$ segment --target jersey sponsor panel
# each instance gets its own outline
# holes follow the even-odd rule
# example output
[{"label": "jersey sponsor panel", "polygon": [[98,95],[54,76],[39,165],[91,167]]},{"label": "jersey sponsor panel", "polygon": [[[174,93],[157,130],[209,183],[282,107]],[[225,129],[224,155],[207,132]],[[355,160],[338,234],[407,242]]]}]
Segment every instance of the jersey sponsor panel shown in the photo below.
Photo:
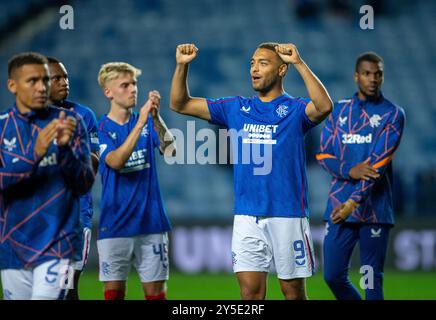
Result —
[{"label": "jersey sponsor panel", "polygon": [[[236,131],[238,135],[232,135],[232,144],[233,158],[244,160],[234,162],[235,203],[235,214],[244,214],[268,216],[295,216],[302,217],[308,215],[307,200],[307,186],[304,138],[307,131],[317,124],[310,122],[304,110],[309,99],[294,98],[286,93],[269,102],[263,102],[256,96],[248,98],[242,97],[232,97],[217,99],[207,99],[208,106],[211,116],[211,123],[223,125],[231,132]],[[270,155],[264,159],[269,165],[263,164],[268,170],[259,170],[259,160],[253,154],[266,155]],[[251,161],[244,161],[247,157],[247,152]],[[252,145],[250,148],[243,147]]]}]

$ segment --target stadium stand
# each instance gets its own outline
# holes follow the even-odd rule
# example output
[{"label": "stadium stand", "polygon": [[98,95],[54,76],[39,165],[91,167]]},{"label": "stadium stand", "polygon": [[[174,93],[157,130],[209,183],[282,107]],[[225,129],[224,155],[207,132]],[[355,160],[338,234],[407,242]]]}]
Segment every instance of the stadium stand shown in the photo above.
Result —
[{"label": "stadium stand", "polygon": [[[419,176],[436,168],[436,139],[431,130],[436,120],[436,96],[434,92],[436,57],[436,41],[432,32],[435,28],[436,2],[421,0],[401,4],[394,12],[376,18],[375,27],[377,31],[358,29],[358,9],[353,19],[346,19],[324,12],[318,25],[309,26],[299,21],[294,13],[292,2],[277,0],[229,0],[224,3],[214,0],[154,1],[120,1],[90,0],[70,2],[74,9],[74,30],[62,30],[59,26],[60,15],[52,5],[46,8],[52,17],[27,28],[20,41],[10,41],[0,48],[0,74],[2,83],[6,84],[6,61],[13,53],[30,50],[59,57],[66,65],[70,74],[71,98],[92,107],[98,117],[107,112],[107,104],[95,79],[100,65],[108,61],[122,60],[133,64],[144,70],[140,81],[140,101],[144,100],[149,89],[158,89],[163,95],[162,112],[170,128],[177,128],[186,133],[186,119],[168,110],[169,92],[174,63],[175,46],[180,43],[195,42],[200,49],[199,56],[190,69],[190,91],[195,96],[219,97],[229,95],[252,95],[249,78],[249,60],[256,45],[265,41],[293,42],[299,47],[300,53],[326,85],[333,99],[338,100],[352,95],[355,91],[352,75],[356,56],[363,51],[377,51],[386,61],[384,93],[394,102],[406,109],[407,125],[403,142],[395,159],[395,167],[401,171],[402,188],[406,194],[400,206],[409,214],[417,212],[417,203],[411,200],[423,188],[417,188]],[[170,217],[176,219],[223,219],[230,222],[232,215],[232,173],[228,166],[194,164],[181,166],[167,165],[159,159],[159,173],[165,202]],[[307,139],[310,149],[309,160],[310,206],[315,217],[321,217],[326,200],[329,177],[312,161],[321,128],[317,128]],[[14,23],[12,19],[6,19],[24,10],[26,1],[14,1],[0,4],[2,26]],[[286,88],[294,96],[306,96],[304,85],[292,69],[288,76]],[[0,90],[1,107],[6,108],[12,101],[4,84]],[[195,120],[196,128],[214,128],[206,123]],[[29,16],[27,24],[34,23]]]}]

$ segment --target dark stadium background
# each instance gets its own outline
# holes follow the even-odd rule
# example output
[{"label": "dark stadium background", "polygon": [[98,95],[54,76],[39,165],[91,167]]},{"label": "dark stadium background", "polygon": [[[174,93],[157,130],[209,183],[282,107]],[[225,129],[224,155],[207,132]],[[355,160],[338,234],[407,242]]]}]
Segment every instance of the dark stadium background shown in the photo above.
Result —
[{"label": "dark stadium background", "polygon": [[[175,46],[181,43],[195,43],[200,50],[198,58],[191,64],[189,85],[192,95],[214,98],[231,95],[252,95],[249,77],[249,60],[255,47],[263,41],[294,42],[303,58],[323,82],[334,100],[350,97],[356,90],[352,77],[356,55],[373,49],[385,59],[385,81],[383,92],[392,101],[405,109],[407,118],[405,134],[394,161],[395,179],[394,189],[397,224],[392,233],[386,266],[386,299],[436,299],[436,134],[434,130],[436,119],[436,41],[433,33],[436,28],[436,2],[431,0],[399,1],[303,0],[142,0],[86,0],[80,1],[16,0],[0,2],[0,109],[5,111],[14,101],[6,87],[8,59],[14,54],[23,51],[35,51],[60,58],[68,68],[70,79],[70,99],[91,107],[99,117],[108,111],[108,104],[97,84],[96,77],[101,64],[111,61],[126,61],[142,69],[144,74],[139,78],[139,102],[144,101],[148,90],[157,88],[162,94],[162,114],[169,127],[187,131],[187,119],[168,110],[170,83],[175,63]],[[230,246],[233,199],[232,168],[228,165],[197,164],[169,165],[158,156],[159,178],[166,209],[174,227],[171,239],[171,272],[169,286],[169,298],[238,298],[237,287],[231,272]],[[314,159],[322,125],[307,135],[307,155],[311,222],[317,257],[318,275],[308,283],[310,297],[316,299],[332,298],[322,281],[321,247],[324,230],[322,219],[330,178]],[[97,257],[94,242],[88,267],[83,280],[84,296],[91,299],[101,299],[103,290],[97,280]],[[371,4],[375,11],[374,30],[359,29],[359,7],[365,4]],[[286,89],[293,96],[307,96],[304,84],[294,69],[287,76]],[[62,30],[59,20],[65,15],[58,11],[66,3],[74,9],[74,30]],[[228,288],[216,295],[208,295],[207,281],[229,282]],[[99,176],[94,187],[95,226],[99,216],[100,180]],[[194,283],[196,278],[200,282],[198,292],[190,293],[185,283]],[[271,298],[280,298],[275,281],[271,276]],[[218,129],[202,121],[195,121],[196,130],[203,128]],[[353,261],[353,278],[358,281],[358,261]],[[132,290],[131,298],[142,298],[138,289]],[[178,149],[186,152],[186,142]]]}]

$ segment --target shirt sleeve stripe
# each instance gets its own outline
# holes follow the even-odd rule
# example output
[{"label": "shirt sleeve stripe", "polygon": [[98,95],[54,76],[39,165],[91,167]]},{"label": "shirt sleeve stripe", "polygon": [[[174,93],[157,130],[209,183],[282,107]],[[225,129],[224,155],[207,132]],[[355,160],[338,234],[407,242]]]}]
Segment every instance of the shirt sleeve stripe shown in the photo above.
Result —
[{"label": "shirt sleeve stripe", "polygon": [[336,157],[335,156],[330,154],[326,154],[320,153],[321,154],[316,154],[316,159],[318,160],[322,160],[328,158],[332,158],[336,159]]},{"label": "shirt sleeve stripe", "polygon": [[390,156],[389,156],[382,160],[374,164],[373,167],[375,169],[377,169],[389,163],[392,159],[392,155]]}]

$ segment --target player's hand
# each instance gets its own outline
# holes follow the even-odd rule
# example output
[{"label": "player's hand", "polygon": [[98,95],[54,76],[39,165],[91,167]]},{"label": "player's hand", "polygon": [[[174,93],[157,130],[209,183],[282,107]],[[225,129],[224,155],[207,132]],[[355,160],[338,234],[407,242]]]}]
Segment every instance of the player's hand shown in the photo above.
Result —
[{"label": "player's hand", "polygon": [[57,128],[59,121],[58,119],[54,119],[39,132],[36,141],[34,148],[34,150],[38,157],[43,157],[46,153],[48,149],[53,141],[57,136],[57,132],[58,132]]},{"label": "player's hand", "polygon": [[360,205],[352,199],[348,199],[347,201],[334,208],[330,216],[331,221],[335,224],[337,224],[341,223],[347,219],[347,217]]},{"label": "player's hand", "polygon": [[275,47],[275,49],[278,54],[283,61],[288,64],[298,64],[302,62],[302,59],[301,59],[298,51],[296,46],[294,44],[288,43],[290,44],[279,44],[279,45]]},{"label": "player's hand", "polygon": [[57,143],[59,147],[61,147],[67,145],[72,139],[74,135],[74,133],[76,129],[77,123],[75,118],[69,115],[66,119],[65,116],[65,111],[61,111],[59,117],[59,121],[57,127]]},{"label": "player's hand", "polygon": [[358,164],[352,168],[349,172],[349,176],[353,179],[358,180],[363,179],[365,180],[376,179],[380,177],[380,175],[377,171],[377,170],[372,167],[369,163],[369,158],[363,162]]},{"label": "player's hand", "polygon": [[139,117],[137,123],[137,125],[141,127],[142,128],[146,125],[148,118],[148,116],[152,109],[154,103],[152,99],[150,98],[151,92],[149,92],[149,98],[146,102],[141,108],[139,112]]},{"label": "player's hand", "polygon": [[153,118],[154,118],[158,117],[160,108],[160,101],[161,97],[159,92],[155,90],[149,92],[149,98],[152,102],[151,114]]},{"label": "player's hand", "polygon": [[188,64],[197,57],[198,49],[194,44],[182,44],[177,46],[176,51],[176,60],[177,64]]}]

